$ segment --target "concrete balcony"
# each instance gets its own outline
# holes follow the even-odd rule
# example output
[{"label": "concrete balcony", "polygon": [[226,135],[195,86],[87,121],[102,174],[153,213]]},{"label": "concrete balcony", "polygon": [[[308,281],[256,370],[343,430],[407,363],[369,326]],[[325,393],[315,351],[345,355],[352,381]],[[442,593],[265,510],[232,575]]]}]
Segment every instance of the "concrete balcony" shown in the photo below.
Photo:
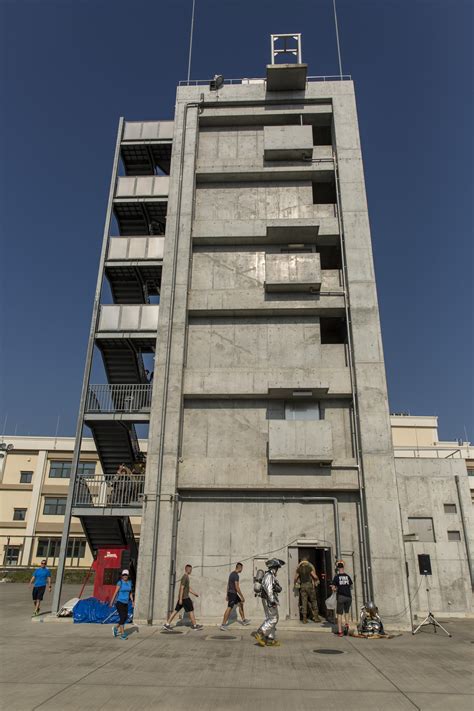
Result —
[{"label": "concrete balcony", "polygon": [[140,237],[114,237],[110,239],[107,260],[108,262],[115,261],[121,262],[132,261],[140,261],[151,260],[162,261],[164,252],[164,237]]},{"label": "concrete balcony", "polygon": [[323,420],[269,420],[269,435],[268,458],[270,463],[303,463],[326,464],[333,462],[333,449],[331,423]]},{"label": "concrete balcony", "polygon": [[292,292],[296,291],[309,292],[319,291],[321,287],[321,278],[320,255],[316,253],[308,253],[276,254],[266,253],[265,258],[265,291],[270,292]]},{"label": "concrete balcony", "polygon": [[287,126],[264,126],[264,160],[269,161],[300,160],[311,159],[313,151],[312,127],[310,125],[296,126],[289,125]]},{"label": "concrete balcony", "polygon": [[169,191],[169,176],[127,176],[123,177],[119,177],[117,182],[115,198],[137,198],[141,197],[146,198],[167,198]]},{"label": "concrete balcony", "polygon": [[126,121],[124,127],[122,142],[134,141],[170,141],[173,139],[174,125],[174,121],[147,121],[139,122],[131,121]]},{"label": "concrete balcony", "polygon": [[137,304],[135,305],[104,305],[100,307],[99,322],[97,331],[98,335],[106,333],[125,332],[125,333],[136,332],[143,333],[156,332],[158,326],[159,306],[154,304],[150,305],[145,305]]}]

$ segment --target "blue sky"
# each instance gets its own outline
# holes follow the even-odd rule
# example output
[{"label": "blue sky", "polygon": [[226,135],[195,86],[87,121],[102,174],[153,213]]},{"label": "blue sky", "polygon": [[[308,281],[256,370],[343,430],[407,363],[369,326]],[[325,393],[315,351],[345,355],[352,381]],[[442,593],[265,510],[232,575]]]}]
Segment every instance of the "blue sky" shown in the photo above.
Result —
[{"label": "blue sky", "polygon": [[[0,139],[2,152],[0,222],[2,244],[0,266],[1,349],[0,431],[7,414],[7,434],[54,434],[59,414],[59,434],[74,433],[118,119],[172,118],[176,83],[186,77],[191,0],[4,0],[0,3],[1,23]],[[474,437],[472,361],[473,348],[472,141],[473,114],[471,33],[474,3],[470,0],[337,0],[344,71],[355,79],[370,211],[391,410],[439,415],[442,438]],[[192,78],[207,78],[220,71],[227,77],[264,76],[271,32],[303,32],[303,57],[314,76],[338,73],[331,0],[197,0]]]}]

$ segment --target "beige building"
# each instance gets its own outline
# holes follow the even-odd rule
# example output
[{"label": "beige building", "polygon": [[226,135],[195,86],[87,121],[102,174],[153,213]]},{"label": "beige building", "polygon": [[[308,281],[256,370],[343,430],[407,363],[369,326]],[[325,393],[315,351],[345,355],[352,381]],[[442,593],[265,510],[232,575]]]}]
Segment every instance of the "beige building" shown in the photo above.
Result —
[{"label": "beige building", "polygon": [[[0,567],[24,567],[35,566],[45,557],[51,567],[56,567],[58,558],[60,541],[64,522],[64,514],[75,438],[63,437],[44,437],[6,436],[0,444]],[[90,568],[92,555],[86,540],[80,521],[72,522],[68,547],[67,568]],[[93,440],[86,437],[83,441],[78,473],[90,482],[102,478],[102,472]],[[136,536],[140,534],[140,518],[134,517],[131,522]]]}]

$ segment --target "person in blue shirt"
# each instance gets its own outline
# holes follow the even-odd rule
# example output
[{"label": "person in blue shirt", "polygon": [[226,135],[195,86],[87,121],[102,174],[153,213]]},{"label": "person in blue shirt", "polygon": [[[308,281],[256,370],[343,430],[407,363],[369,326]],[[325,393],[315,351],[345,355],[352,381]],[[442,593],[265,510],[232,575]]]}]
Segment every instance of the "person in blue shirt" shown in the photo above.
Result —
[{"label": "person in blue shirt", "polygon": [[119,617],[119,625],[113,627],[113,633],[114,637],[120,636],[121,639],[126,640],[127,636],[125,633],[125,625],[128,614],[128,604],[130,599],[134,605],[133,588],[132,583],[129,577],[129,571],[125,569],[122,572],[121,577],[118,581],[112,598],[110,602],[110,608],[115,604]]},{"label": "person in blue shirt", "polygon": [[32,595],[34,606],[34,616],[40,615],[40,606],[47,586],[50,593],[52,588],[51,583],[51,571],[46,566],[46,560],[42,560],[39,568],[34,571],[29,583],[30,588],[32,588]]}]

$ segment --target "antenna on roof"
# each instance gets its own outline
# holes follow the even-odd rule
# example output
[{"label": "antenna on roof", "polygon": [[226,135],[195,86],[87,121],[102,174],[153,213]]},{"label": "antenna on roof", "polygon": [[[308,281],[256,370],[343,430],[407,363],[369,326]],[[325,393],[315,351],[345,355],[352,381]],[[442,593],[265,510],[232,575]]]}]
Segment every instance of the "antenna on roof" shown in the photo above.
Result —
[{"label": "antenna on roof", "polygon": [[339,73],[342,81],[342,65],[340,45],[339,37],[338,24],[336,5],[336,0],[333,0],[334,19],[335,25],[336,37],[338,57],[339,67]]},{"label": "antenna on roof", "polygon": [[190,38],[188,58],[188,66],[187,81],[189,85],[191,69],[192,49],[193,39],[194,27],[195,5],[195,0],[193,0],[192,5],[192,14],[191,21]]}]

